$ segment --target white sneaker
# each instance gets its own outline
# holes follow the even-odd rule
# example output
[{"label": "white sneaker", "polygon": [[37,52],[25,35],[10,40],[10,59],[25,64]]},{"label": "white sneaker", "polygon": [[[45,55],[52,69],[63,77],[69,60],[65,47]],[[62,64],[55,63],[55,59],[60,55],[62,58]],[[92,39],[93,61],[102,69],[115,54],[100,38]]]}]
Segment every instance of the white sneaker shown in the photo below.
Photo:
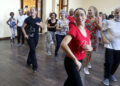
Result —
[{"label": "white sneaker", "polygon": [[103,85],[109,86],[109,79],[105,79],[103,83],[105,84]]},{"label": "white sneaker", "polygon": [[91,64],[89,62],[88,67],[88,68],[92,68]]},{"label": "white sneaker", "polygon": [[17,47],[20,47],[22,45],[18,44],[17,43]]},{"label": "white sneaker", "polygon": [[88,75],[90,74],[89,70],[87,69],[89,68],[84,68],[84,73]]},{"label": "white sneaker", "polygon": [[116,77],[113,75],[112,74],[110,78],[112,78],[110,79],[116,82],[117,81],[118,81]]},{"label": "white sneaker", "polygon": [[48,50],[47,55],[52,55],[50,51],[49,52]]},{"label": "white sneaker", "polygon": [[53,40],[51,43],[52,44],[54,44]]}]

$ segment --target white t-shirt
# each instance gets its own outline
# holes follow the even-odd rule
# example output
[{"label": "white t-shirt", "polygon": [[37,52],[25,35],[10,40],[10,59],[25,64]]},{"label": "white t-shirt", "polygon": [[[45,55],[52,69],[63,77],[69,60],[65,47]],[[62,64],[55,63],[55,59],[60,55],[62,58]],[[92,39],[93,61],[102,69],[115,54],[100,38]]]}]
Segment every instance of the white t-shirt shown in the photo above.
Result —
[{"label": "white t-shirt", "polygon": [[108,48],[116,50],[120,50],[120,22],[119,22],[112,20],[107,20],[107,21],[104,28],[105,32],[105,34],[106,38],[111,42],[109,44],[105,44],[105,47]]},{"label": "white t-shirt", "polygon": [[24,19],[28,18],[28,16],[26,15],[24,15]]},{"label": "white t-shirt", "polygon": [[18,16],[17,20],[18,22],[18,27],[22,27],[23,23],[24,23],[25,17],[23,14],[22,16]]}]

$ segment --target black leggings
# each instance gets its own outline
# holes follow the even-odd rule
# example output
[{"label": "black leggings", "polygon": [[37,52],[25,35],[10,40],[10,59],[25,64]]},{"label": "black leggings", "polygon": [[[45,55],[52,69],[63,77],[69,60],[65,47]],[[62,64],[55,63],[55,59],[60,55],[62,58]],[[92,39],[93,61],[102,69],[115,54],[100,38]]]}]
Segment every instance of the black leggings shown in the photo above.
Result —
[{"label": "black leggings", "polygon": [[18,43],[19,45],[20,43],[20,39],[22,36],[22,44],[24,44],[24,35],[22,31],[22,28],[21,27],[17,27],[17,31],[18,39],[17,37]]},{"label": "black leggings", "polygon": [[38,67],[36,55],[36,45],[37,47],[39,37],[37,36],[33,38],[31,37],[29,37],[27,41],[30,49],[28,56],[27,63],[28,65],[32,64],[33,66],[33,70],[36,70]]},{"label": "black leggings", "polygon": [[76,69],[76,65],[73,60],[67,57],[65,57],[65,59],[64,63],[65,67],[68,77],[64,84],[64,86],[83,86],[82,83],[80,75],[80,72]]}]

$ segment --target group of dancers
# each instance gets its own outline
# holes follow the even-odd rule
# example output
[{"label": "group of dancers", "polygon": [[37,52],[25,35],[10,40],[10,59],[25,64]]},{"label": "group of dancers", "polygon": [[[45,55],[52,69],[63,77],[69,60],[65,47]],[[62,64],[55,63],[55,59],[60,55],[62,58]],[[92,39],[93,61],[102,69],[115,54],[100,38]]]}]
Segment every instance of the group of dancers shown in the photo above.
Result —
[{"label": "group of dancers", "polygon": [[[64,86],[83,86],[82,81],[80,75],[80,71],[82,64],[83,61],[84,63],[84,72],[86,75],[90,75],[89,68],[93,68],[92,67],[91,63],[90,65],[92,54],[98,47],[99,43],[103,43],[105,48],[105,54],[104,75],[104,79],[103,83],[108,86],[110,85],[110,78],[114,81],[118,81],[114,74],[115,74],[116,71],[120,63],[120,12],[120,8],[116,8],[112,14],[107,17],[107,15],[101,12],[98,13],[98,11],[96,7],[92,6],[90,6],[87,13],[84,8],[70,9],[69,11],[69,15],[63,8],[60,12],[60,17],[61,18],[57,19],[57,15],[55,12],[51,12],[46,22],[47,23],[47,27],[46,44],[46,51],[47,55],[52,55],[52,44],[54,44],[55,45],[54,60],[56,63],[58,60],[58,52],[60,47],[62,48],[65,53],[65,57],[64,64],[66,72],[68,76],[67,80],[65,81]],[[24,47],[24,38],[26,38],[30,49],[28,56],[27,63],[28,67],[32,65],[33,72],[37,72],[38,67],[36,53],[36,47],[38,43],[39,35],[39,28],[43,28],[43,24],[41,19],[37,16],[37,12],[36,8],[32,7],[31,7],[30,11],[26,17],[22,15],[24,11],[18,11],[21,12],[20,17],[18,17],[18,23],[15,23],[14,13],[12,11],[10,14],[10,18],[7,22],[7,23],[10,27],[10,29],[12,33],[11,38],[11,42],[14,43],[15,33],[15,27],[17,24],[18,36],[18,45],[16,46],[20,46],[20,39],[19,35],[20,33],[23,39],[22,44]]]}]

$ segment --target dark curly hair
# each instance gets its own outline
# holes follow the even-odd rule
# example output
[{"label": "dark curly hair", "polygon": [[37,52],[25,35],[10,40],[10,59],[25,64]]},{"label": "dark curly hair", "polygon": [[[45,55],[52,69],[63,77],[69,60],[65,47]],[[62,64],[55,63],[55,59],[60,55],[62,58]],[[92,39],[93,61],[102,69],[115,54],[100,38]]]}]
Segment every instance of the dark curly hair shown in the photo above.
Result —
[{"label": "dark curly hair", "polygon": [[57,15],[55,12],[51,12],[50,14],[50,18],[54,13],[56,19]]},{"label": "dark curly hair", "polygon": [[10,12],[10,16],[15,14],[14,13],[14,12]]}]

